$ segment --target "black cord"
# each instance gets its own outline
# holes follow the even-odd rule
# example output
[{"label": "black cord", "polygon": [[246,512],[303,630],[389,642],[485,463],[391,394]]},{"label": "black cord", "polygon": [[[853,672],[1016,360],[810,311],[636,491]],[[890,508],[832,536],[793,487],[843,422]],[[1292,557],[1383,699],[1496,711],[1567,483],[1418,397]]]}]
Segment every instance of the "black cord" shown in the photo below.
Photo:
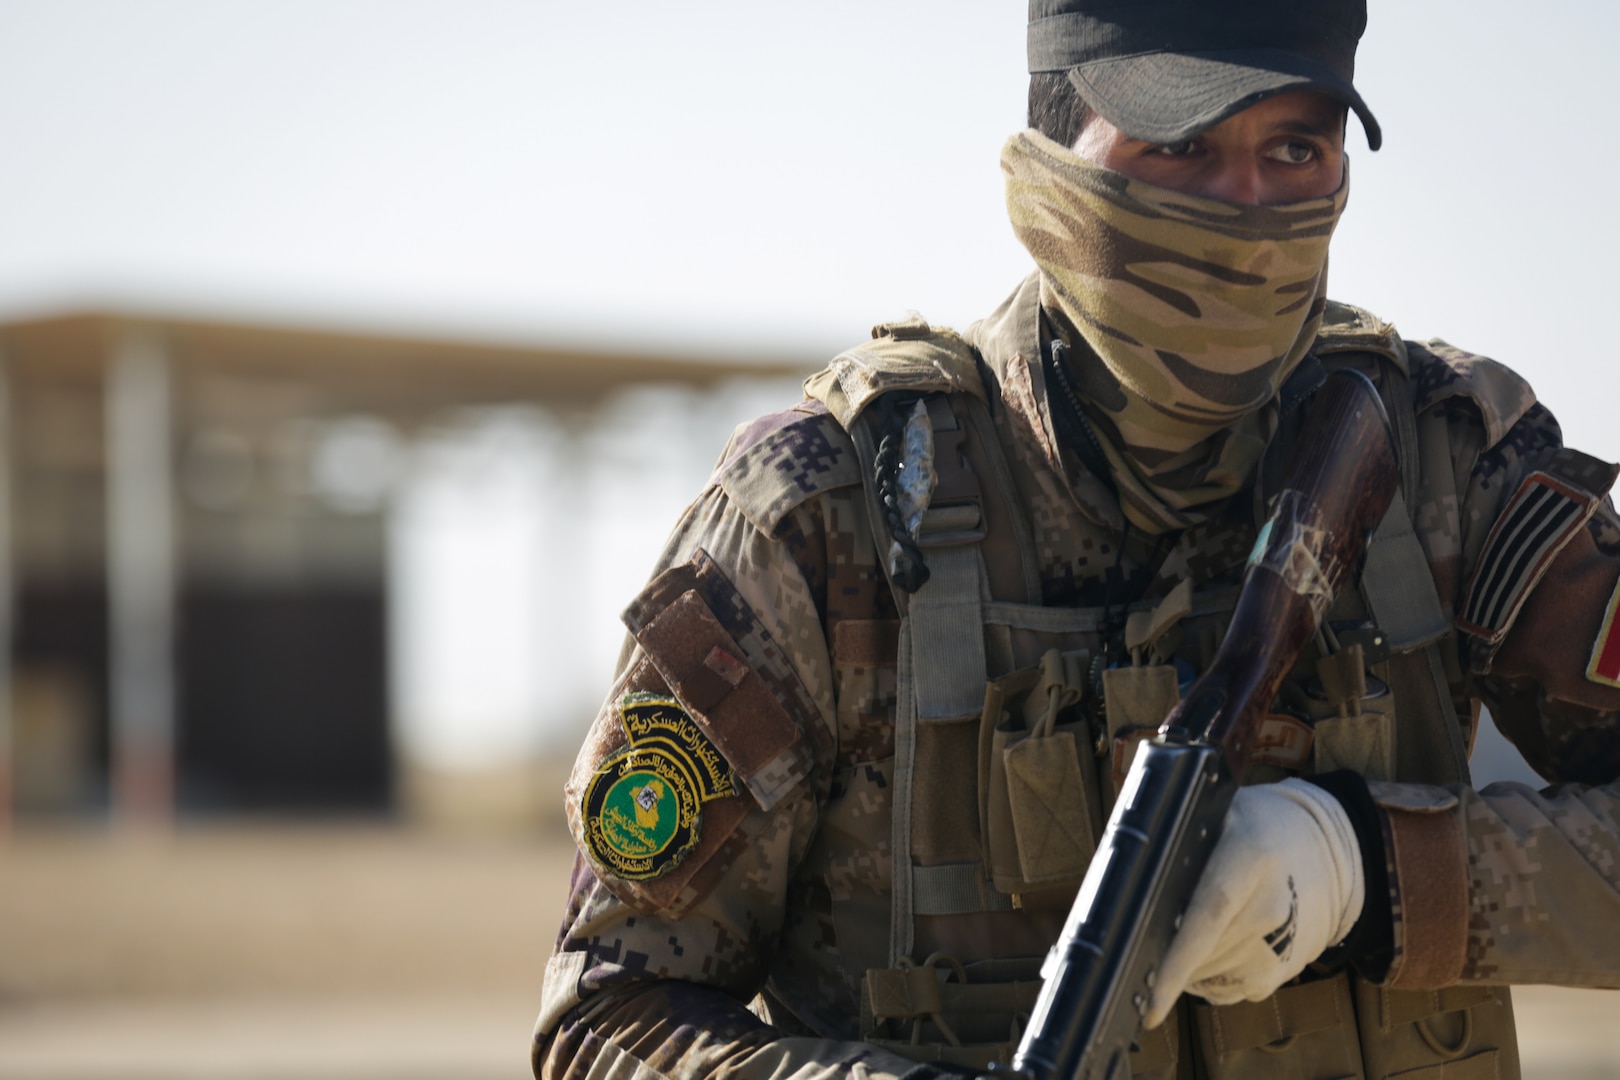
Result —
[{"label": "black cord", "polygon": [[1117,547],[1115,564],[1105,583],[1102,624],[1099,628],[1099,652],[1091,664],[1092,699],[1099,703],[1098,710],[1099,718],[1106,719],[1106,708],[1103,692],[1103,672],[1107,668],[1111,655],[1117,653],[1125,621],[1122,617],[1116,619],[1113,609],[1116,590],[1123,578],[1122,566],[1125,548],[1131,536],[1131,524],[1127,519]]},{"label": "black cord", "polygon": [[[1043,347],[1043,365],[1050,381],[1055,383],[1062,393],[1054,398],[1057,405],[1052,411],[1059,437],[1089,471],[1099,479],[1109,490],[1117,495],[1117,488],[1104,451],[1080,404],[1079,398],[1070,382],[1063,363],[1063,355],[1068,349],[1061,339],[1053,338]],[[1055,396],[1048,394],[1049,403]]]},{"label": "black cord", "polygon": [[898,491],[898,475],[903,463],[904,430],[910,413],[919,399],[916,395],[890,394],[880,398],[880,437],[874,464],[874,478],[887,532],[891,539],[888,555],[888,574],[895,586],[908,593],[914,593],[928,581],[930,573],[918,544],[907,528],[901,515]]}]

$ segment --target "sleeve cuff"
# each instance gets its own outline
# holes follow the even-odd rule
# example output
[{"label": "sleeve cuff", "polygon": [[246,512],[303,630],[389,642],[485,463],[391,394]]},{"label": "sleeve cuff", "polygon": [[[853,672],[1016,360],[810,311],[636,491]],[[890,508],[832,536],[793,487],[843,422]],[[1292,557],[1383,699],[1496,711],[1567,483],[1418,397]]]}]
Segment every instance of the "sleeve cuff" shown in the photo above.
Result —
[{"label": "sleeve cuff", "polygon": [[1388,851],[1391,910],[1400,945],[1382,982],[1391,989],[1435,989],[1455,984],[1461,976],[1467,956],[1470,891],[1460,805],[1457,795],[1447,789],[1420,785],[1375,783],[1368,790],[1382,818]]}]

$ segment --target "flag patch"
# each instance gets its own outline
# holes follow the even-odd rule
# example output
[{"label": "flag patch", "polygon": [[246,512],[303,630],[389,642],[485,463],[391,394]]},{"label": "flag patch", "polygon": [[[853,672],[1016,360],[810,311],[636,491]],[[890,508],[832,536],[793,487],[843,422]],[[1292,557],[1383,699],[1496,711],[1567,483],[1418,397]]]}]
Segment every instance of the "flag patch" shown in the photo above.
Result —
[{"label": "flag patch", "polygon": [[1606,607],[1604,618],[1590,657],[1586,672],[1587,679],[1608,686],[1620,687],[1620,633],[1616,625],[1616,613],[1620,603],[1620,583],[1618,583]]}]

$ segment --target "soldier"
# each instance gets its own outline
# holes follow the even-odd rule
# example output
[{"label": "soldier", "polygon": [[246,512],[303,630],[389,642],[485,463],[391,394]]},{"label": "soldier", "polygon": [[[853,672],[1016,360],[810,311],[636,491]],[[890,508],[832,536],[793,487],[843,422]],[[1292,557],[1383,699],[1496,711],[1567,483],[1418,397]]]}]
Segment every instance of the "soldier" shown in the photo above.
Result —
[{"label": "soldier", "polygon": [[[1617,469],[1562,446],[1556,421],[1509,368],[1438,341],[1408,342],[1375,316],[1326,299],[1327,244],[1349,194],[1343,136],[1352,110],[1376,151],[1381,131],[1351,80],[1363,0],[1031,0],[1030,125],[1002,149],[1009,213],[1037,268],[996,311],[960,335],[915,319],[883,326],[807,382],[805,401],[737,429],[708,484],[676,526],[652,580],[624,613],[631,640],[565,792],[579,855],[535,1033],[536,1076],[934,1076],[1006,1060],[1029,1016],[1043,956],[1058,933],[1132,751],[1211,656],[1312,395],[1331,369],[1354,368],[1373,378],[1394,422],[1401,487],[1353,583],[1341,591],[1271,711],[1257,761],[1163,970],[1130,1071],[1136,1077],[1517,1077],[1509,984],[1620,985],[1620,732],[1619,523],[1605,495]],[[1482,703],[1539,772],[1560,787],[1471,789],[1466,766]]]}]

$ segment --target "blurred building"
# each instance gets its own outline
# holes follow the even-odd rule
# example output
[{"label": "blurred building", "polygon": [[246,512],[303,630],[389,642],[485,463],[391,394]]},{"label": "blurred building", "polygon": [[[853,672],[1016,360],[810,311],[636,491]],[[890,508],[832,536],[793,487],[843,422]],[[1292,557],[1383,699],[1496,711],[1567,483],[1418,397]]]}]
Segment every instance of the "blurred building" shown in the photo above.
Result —
[{"label": "blurred building", "polygon": [[501,768],[574,741],[595,704],[617,632],[610,620],[640,579],[678,507],[693,494],[733,423],[792,394],[797,375],[780,361],[744,362],[403,338],[112,314],[80,314],[0,325],[0,753],[12,790],[0,802],[23,815],[100,809],[163,820],[172,812],[391,812],[414,782],[432,803],[432,775],[477,774],[487,796]]}]

